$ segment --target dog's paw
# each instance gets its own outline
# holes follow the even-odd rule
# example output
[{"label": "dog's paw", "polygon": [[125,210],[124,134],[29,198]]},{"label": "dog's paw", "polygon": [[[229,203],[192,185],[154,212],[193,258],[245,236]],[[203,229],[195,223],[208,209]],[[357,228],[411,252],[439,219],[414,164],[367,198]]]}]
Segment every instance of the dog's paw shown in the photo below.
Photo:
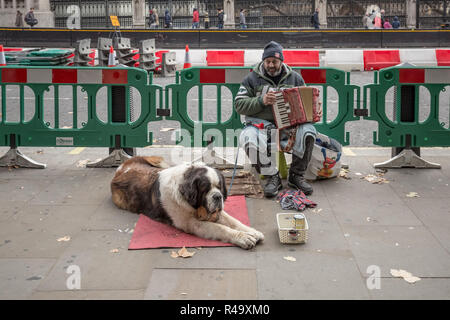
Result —
[{"label": "dog's paw", "polygon": [[252,228],[248,233],[252,235],[257,241],[258,242],[264,241],[264,237],[263,233],[260,232],[255,229]]},{"label": "dog's paw", "polygon": [[240,232],[237,232],[235,237],[233,243],[239,246],[244,249],[250,249],[256,246],[257,240],[251,233],[239,231]]}]

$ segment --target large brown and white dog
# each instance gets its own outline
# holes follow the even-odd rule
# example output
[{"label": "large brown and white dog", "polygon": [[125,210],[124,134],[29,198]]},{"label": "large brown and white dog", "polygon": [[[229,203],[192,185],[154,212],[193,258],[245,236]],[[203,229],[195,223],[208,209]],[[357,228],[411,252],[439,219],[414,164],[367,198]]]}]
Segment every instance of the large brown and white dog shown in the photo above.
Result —
[{"label": "large brown and white dog", "polygon": [[112,200],[118,207],[136,213],[142,213],[153,219],[173,226],[188,233],[196,235],[203,238],[219,240],[228,243],[232,243],[246,249],[252,248],[260,241],[264,240],[264,235],[260,232],[243,224],[225,212],[223,208],[227,193],[224,176],[218,171],[202,163],[186,164],[169,167],[161,157],[142,157],[138,156],[125,161],[117,170],[111,184]]}]

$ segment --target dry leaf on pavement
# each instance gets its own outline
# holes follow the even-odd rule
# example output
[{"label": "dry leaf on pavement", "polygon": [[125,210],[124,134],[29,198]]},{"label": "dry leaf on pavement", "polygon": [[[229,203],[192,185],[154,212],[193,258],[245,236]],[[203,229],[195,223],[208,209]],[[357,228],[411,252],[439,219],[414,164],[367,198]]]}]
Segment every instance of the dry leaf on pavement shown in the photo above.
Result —
[{"label": "dry leaf on pavement", "polygon": [[392,276],[397,277],[401,277],[406,281],[409,283],[414,283],[420,280],[422,280],[418,277],[416,277],[411,274],[411,273],[401,269],[397,270],[398,269],[391,269],[390,272]]},{"label": "dry leaf on pavement", "polygon": [[190,252],[184,247],[177,252],[173,251],[171,253],[171,257],[174,258],[180,257],[187,258],[191,257],[196,253],[194,252]]},{"label": "dry leaf on pavement", "polygon": [[406,197],[412,198],[415,197],[420,197],[417,192],[408,192],[410,193],[406,194]]},{"label": "dry leaf on pavement", "polygon": [[288,261],[295,262],[296,260],[297,259],[291,256],[287,256],[282,258]]},{"label": "dry leaf on pavement", "polygon": [[70,241],[71,237],[70,239],[70,236],[63,236],[65,237],[58,238],[57,241],[60,242],[65,242]]}]

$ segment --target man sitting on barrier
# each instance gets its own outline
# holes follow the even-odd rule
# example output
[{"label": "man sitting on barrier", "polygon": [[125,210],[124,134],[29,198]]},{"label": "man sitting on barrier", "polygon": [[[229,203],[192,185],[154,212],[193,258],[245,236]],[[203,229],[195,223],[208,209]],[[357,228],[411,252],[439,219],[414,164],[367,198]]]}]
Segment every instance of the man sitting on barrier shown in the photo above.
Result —
[{"label": "man sitting on barrier", "polygon": [[[258,172],[266,177],[267,182],[264,188],[264,196],[269,197],[276,196],[282,187],[281,179],[274,158],[277,151],[276,128],[272,111],[272,105],[276,102],[274,91],[279,88],[286,87],[305,86],[304,80],[301,75],[293,70],[283,62],[283,49],[281,45],[272,41],[265,46],[261,62],[243,80],[235,100],[235,108],[238,113],[245,116],[245,127],[240,136],[240,146],[244,148],[251,162]],[[297,130],[294,144],[292,148],[292,162],[289,172],[288,185],[301,190],[308,196],[313,192],[312,186],[305,180],[304,175],[311,157],[316,135],[316,128],[310,123],[300,124]],[[288,130],[280,130],[280,139],[281,143],[288,141]],[[321,107],[318,114],[321,118],[322,112]]]}]

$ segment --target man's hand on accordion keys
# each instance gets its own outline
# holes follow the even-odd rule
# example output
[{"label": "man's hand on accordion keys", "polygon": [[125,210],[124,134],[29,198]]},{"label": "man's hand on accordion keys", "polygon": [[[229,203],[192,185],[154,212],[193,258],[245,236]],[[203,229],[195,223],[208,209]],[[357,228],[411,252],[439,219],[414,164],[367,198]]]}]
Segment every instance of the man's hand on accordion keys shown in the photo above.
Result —
[{"label": "man's hand on accordion keys", "polygon": [[263,97],[263,101],[264,105],[269,106],[271,106],[275,104],[276,102],[276,97],[274,92],[267,92]]}]

